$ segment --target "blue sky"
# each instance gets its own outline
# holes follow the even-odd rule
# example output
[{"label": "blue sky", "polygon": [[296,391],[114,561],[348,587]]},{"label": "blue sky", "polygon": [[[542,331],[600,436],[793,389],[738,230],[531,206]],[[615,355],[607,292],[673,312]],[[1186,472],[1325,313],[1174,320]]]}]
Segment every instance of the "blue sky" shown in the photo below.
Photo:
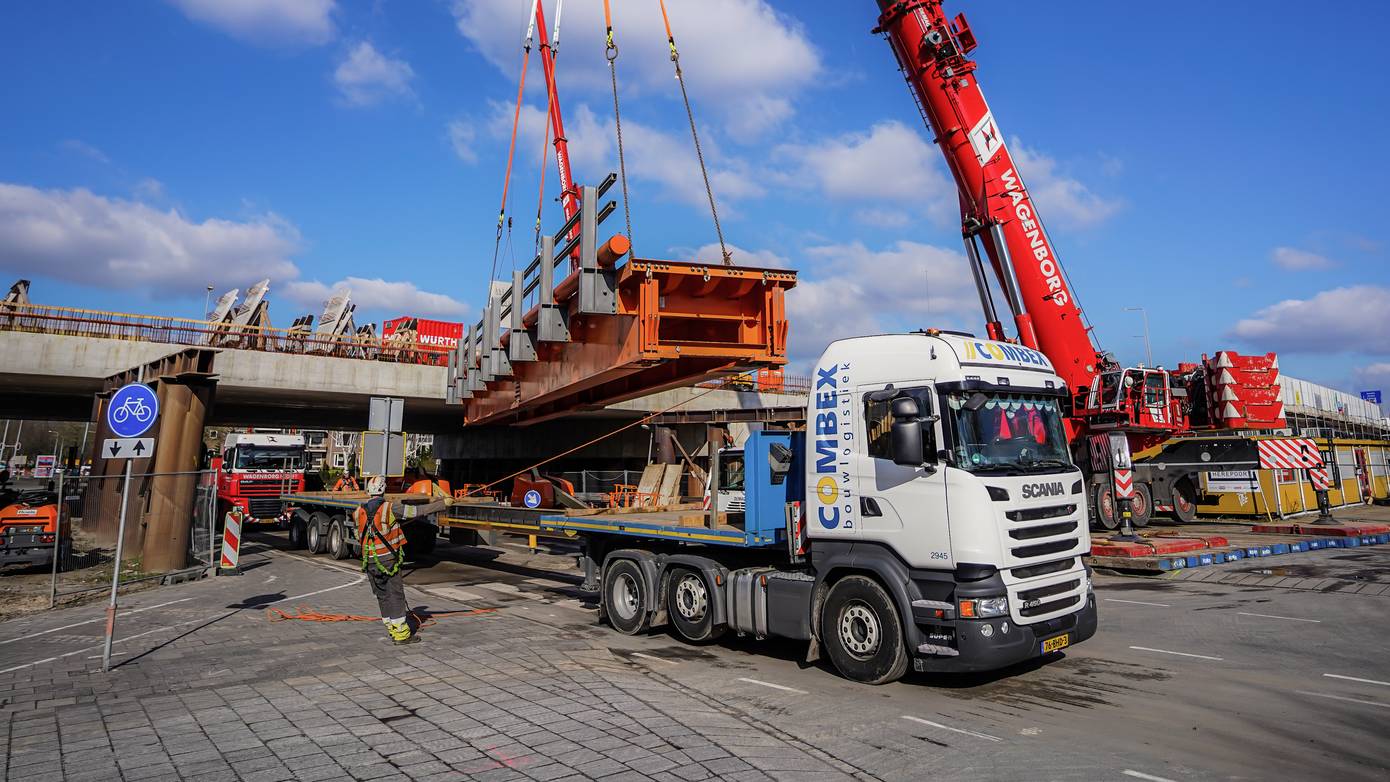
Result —
[{"label": "blue sky", "polygon": [[[0,272],[33,279],[35,302],[198,317],[207,283],[221,290],[271,277],[271,320],[283,327],[344,284],[352,289],[361,321],[407,313],[457,319],[479,306],[489,270],[526,15],[522,0],[134,0],[124,3],[7,3],[0,12],[0,242]],[[1130,363],[1144,359],[1137,305],[1148,308],[1155,359],[1169,366],[1215,350],[1279,351],[1284,372],[1347,389],[1390,386],[1390,232],[1377,204],[1388,170],[1381,129],[1390,121],[1385,3],[1323,2],[1310,26],[1305,2],[1222,2],[1185,17],[1160,4],[957,2],[948,11],[967,11],[978,39],[979,76],[1102,345]],[[956,196],[883,42],[869,33],[877,16],[871,0],[669,0],[672,21],[735,262],[791,266],[803,274],[792,304],[794,357],[804,363],[834,336],[929,325],[980,327],[976,301],[961,259]],[[718,257],[655,2],[616,1],[615,22],[636,251],[645,257]],[[570,1],[563,17],[558,83],[578,180],[593,182],[616,167],[609,88],[598,0]],[[533,57],[512,186],[513,251],[502,250],[502,269],[530,257],[541,160],[541,73]],[[556,228],[552,164],[545,223]]]}]

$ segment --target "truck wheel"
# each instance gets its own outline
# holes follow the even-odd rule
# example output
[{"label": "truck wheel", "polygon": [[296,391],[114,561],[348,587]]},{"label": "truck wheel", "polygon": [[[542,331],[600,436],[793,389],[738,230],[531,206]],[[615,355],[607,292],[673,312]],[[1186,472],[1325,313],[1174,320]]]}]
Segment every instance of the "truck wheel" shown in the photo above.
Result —
[{"label": "truck wheel", "polygon": [[326,548],[325,538],[329,522],[327,515],[318,510],[309,515],[306,533],[307,549],[310,554],[323,554]]},{"label": "truck wheel", "polygon": [[602,597],[606,614],[613,627],[624,634],[633,635],[645,632],[650,627],[650,612],[651,602],[642,572],[636,563],[627,559],[618,559],[605,570]]},{"label": "truck wheel", "polygon": [[1151,487],[1146,483],[1136,483],[1134,496],[1131,500],[1132,522],[1135,528],[1147,527],[1153,516],[1153,504]]},{"label": "truck wheel", "polygon": [[820,635],[832,663],[843,676],[854,681],[877,685],[895,681],[905,674],[909,661],[901,624],[891,598],[877,582],[865,576],[851,575],[840,580],[831,587],[822,608]]},{"label": "truck wheel", "polygon": [[672,624],[679,635],[686,640],[695,643],[711,642],[723,635],[726,627],[714,625],[714,614],[712,602],[716,594],[701,573],[686,568],[673,568],[667,583],[666,603]]},{"label": "truck wheel", "polygon": [[289,521],[288,542],[291,549],[299,549],[305,547],[306,531],[307,523],[301,518],[297,516]]},{"label": "truck wheel", "polygon": [[1094,486],[1092,497],[1093,519],[1098,527],[1108,530],[1115,530],[1119,525],[1119,521],[1115,506],[1112,488],[1106,482]]},{"label": "truck wheel", "polygon": [[1191,478],[1184,478],[1174,484],[1172,493],[1173,497],[1173,516],[1178,522],[1187,523],[1194,521],[1197,515],[1196,494]]},{"label": "truck wheel", "polygon": [[335,560],[345,560],[351,557],[351,546],[347,538],[346,532],[341,519],[335,518],[330,524],[328,538],[328,550],[331,557]]}]

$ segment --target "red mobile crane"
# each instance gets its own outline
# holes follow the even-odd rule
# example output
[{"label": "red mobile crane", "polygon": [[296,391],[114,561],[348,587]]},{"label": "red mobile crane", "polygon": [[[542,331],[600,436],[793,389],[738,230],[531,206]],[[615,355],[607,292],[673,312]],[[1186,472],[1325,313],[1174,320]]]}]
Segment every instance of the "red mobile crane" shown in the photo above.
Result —
[{"label": "red mobile crane", "polygon": [[[976,78],[977,64],[966,57],[978,43],[963,13],[948,21],[941,0],[878,0],[880,15],[876,31],[888,40],[927,124],[944,155],[959,189],[964,243],[991,339],[1007,339],[991,293],[980,248],[993,270],[1014,323],[1014,340],[1044,353],[1070,388],[1069,434],[1078,463],[1086,470],[1092,462],[1085,445],[1088,434],[1123,431],[1135,456],[1134,520],[1142,526],[1156,507],[1187,521],[1194,515],[1198,470],[1252,468],[1259,465],[1254,441],[1232,430],[1279,429],[1285,425],[1278,383],[1278,363],[1274,354],[1246,357],[1224,350],[1198,364],[1180,364],[1175,372],[1156,367],[1122,368],[1112,355],[1097,348],[1050,239]],[[1103,527],[1116,526],[1113,498],[1105,475],[1091,475],[1093,513]]]}]

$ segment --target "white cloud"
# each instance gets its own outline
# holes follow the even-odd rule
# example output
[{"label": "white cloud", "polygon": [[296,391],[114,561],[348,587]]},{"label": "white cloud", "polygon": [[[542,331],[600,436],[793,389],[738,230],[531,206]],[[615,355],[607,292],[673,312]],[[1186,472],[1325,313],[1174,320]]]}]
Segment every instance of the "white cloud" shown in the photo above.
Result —
[{"label": "white cloud", "polygon": [[1120,200],[1105,198],[1093,192],[1083,183],[1062,173],[1055,159],[1024,145],[1019,138],[1013,137],[1009,150],[1034,201],[1038,204],[1041,217],[1047,221],[1078,228],[1088,228],[1103,222],[1118,212],[1124,206]]},{"label": "white cloud", "polygon": [[[734,266],[786,269],[791,267],[790,259],[769,250],[748,250],[733,244],[726,244],[726,248],[730,254]],[[693,260],[714,264],[722,264],[721,250],[718,243],[709,243],[698,248],[688,255]]]},{"label": "white cloud", "polygon": [[479,161],[475,145],[477,133],[472,123],[465,119],[457,119],[448,123],[446,130],[450,144],[455,154],[461,161],[471,164]]},{"label": "white cloud", "polygon": [[884,228],[902,228],[910,224],[911,218],[906,212],[896,209],[872,208],[865,208],[854,211],[854,219],[859,222],[873,227]]},{"label": "white cloud", "polygon": [[75,139],[67,139],[59,142],[59,147],[65,151],[85,157],[101,163],[110,163],[109,157],[100,149],[88,143]]},{"label": "white cloud", "polygon": [[[641,182],[655,184],[662,195],[701,208],[707,208],[707,196],[691,141],[679,133],[668,133],[631,120],[623,122],[626,164],[634,201],[642,199]],[[595,183],[609,172],[617,170],[617,154],[610,115],[597,115],[588,104],[580,103],[565,114],[565,129],[575,180],[581,183]],[[717,150],[707,144],[704,153],[718,204],[763,196],[765,191],[745,161],[718,154]],[[547,118],[545,108],[524,103],[520,114],[515,166],[533,166],[536,152],[541,146]],[[486,125],[493,138],[505,140],[510,137],[515,104],[493,102]],[[547,172],[547,187],[553,187],[553,170]],[[546,166],[554,166],[552,153],[546,157]]]},{"label": "white cloud", "polygon": [[1337,265],[1327,257],[1315,253],[1284,246],[1273,248],[1271,255],[1271,259],[1275,265],[1286,270],[1295,271],[1327,269]]},{"label": "white cloud", "polygon": [[[703,0],[699,2],[668,3],[672,27],[698,118],[707,111],[720,119],[729,131],[742,136],[763,132],[793,114],[795,94],[818,81],[822,71],[821,57],[799,24],[775,10],[765,0]],[[625,91],[678,96],[666,34],[657,2],[618,4],[614,28],[620,56],[617,61],[620,83]],[[530,5],[514,0],[456,0],[453,10],[459,32],[508,79],[516,80]],[[597,2],[566,4],[563,21],[560,52],[564,89],[606,92],[611,89],[604,51],[603,7]],[[528,82],[541,84],[538,76]]]},{"label": "white cloud", "polygon": [[370,42],[362,41],[351,47],[343,60],[334,71],[333,78],[345,101],[352,106],[371,106],[392,97],[409,96],[413,94],[409,84],[415,73],[407,62],[382,55]]},{"label": "white cloud", "polygon": [[870,218],[901,215],[904,221],[911,219],[913,213],[924,214],[940,224],[949,223],[958,211],[958,197],[954,182],[946,176],[940,153],[916,131],[897,121],[875,123],[867,132],[853,133],[806,144],[785,144],[774,150],[773,159],[790,166],[788,183],[812,184],[828,198],[845,201],[870,201],[891,203],[896,207],[892,211],[864,212],[862,216]]},{"label": "white cloud", "polygon": [[137,182],[133,189],[133,193],[139,198],[145,201],[161,201],[165,199],[167,195],[163,183],[156,179],[150,177],[146,177]]},{"label": "white cloud", "polygon": [[1386,313],[1390,311],[1390,288],[1368,285],[1361,285],[1321,291],[1309,299],[1289,299],[1259,310],[1253,317],[1239,320],[1231,334],[1263,350],[1274,350],[1280,352],[1357,353],[1376,355],[1390,355],[1390,329],[1386,329]]},{"label": "white cloud", "polygon": [[301,242],[295,226],[270,212],[241,221],[211,218],[196,222],[175,210],[161,211],[135,201],[99,196],[85,190],[41,190],[28,186],[0,183],[0,267],[25,275],[41,274],[79,284],[107,289],[165,292],[199,291],[208,283],[220,286],[245,285],[249,279],[297,277],[298,269],[289,259]]},{"label": "white cloud", "polygon": [[233,37],[258,45],[324,44],[337,34],[332,16],[337,10],[335,0],[167,0],[192,20],[214,27]]},{"label": "white cloud", "polygon": [[872,250],[859,242],[809,248],[804,254],[811,267],[803,270],[797,286],[788,295],[788,312],[791,322],[790,351],[793,361],[813,360],[830,341],[851,336],[898,331],[905,327],[955,327],[978,320],[978,300],[965,259],[958,251],[902,239],[883,250]]},{"label": "white cloud", "polygon": [[389,281],[379,278],[362,278],[350,276],[330,285],[317,281],[298,281],[287,284],[285,289],[288,296],[305,307],[320,307],[335,292],[350,291],[352,300],[362,307],[420,317],[460,317],[468,313],[468,307],[463,303],[446,295],[420,290],[414,283],[403,281]]}]

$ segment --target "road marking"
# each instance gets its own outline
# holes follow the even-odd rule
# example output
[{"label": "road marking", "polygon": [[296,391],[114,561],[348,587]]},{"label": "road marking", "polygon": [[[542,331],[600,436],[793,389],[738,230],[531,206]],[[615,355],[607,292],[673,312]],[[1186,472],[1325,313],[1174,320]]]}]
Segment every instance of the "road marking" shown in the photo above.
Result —
[{"label": "road marking", "polygon": [[1135,778],[1146,780],[1150,782],[1175,782],[1173,780],[1128,769],[1122,771],[1123,775]]},{"label": "road marking", "polygon": [[1128,600],[1111,598],[1103,598],[1107,602],[1113,602],[1137,605],[1141,605],[1159,607],[1172,607],[1168,604],[1164,604],[1149,602]]},{"label": "road marking", "polygon": [[673,665],[678,664],[678,662],[639,652],[632,652],[631,655],[637,657]]},{"label": "road marking", "polygon": [[[1,645],[29,639],[34,637],[77,627],[88,624],[106,621],[105,616],[32,633],[0,642]],[[147,607],[118,612],[118,617],[120,617],[160,608],[194,599],[193,596],[176,600],[170,601]]]},{"label": "road marking", "polygon": [[1201,659],[1216,661],[1223,661],[1224,658],[1220,657],[1179,652],[1139,646],[1130,646],[1130,650],[1135,650],[1166,654]]},{"label": "road marking", "polygon": [[[216,615],[210,615],[169,625],[133,635],[113,639],[113,643],[121,643],[156,633],[190,624],[223,618],[244,609],[235,609],[227,613]],[[104,643],[0,670],[0,674],[8,673],[103,648]],[[256,605],[258,609],[279,603],[325,593],[357,585],[367,579],[364,574],[352,582],[299,595],[284,598],[268,603]],[[149,610],[161,606],[152,606],[142,610]],[[185,599],[171,602],[181,602],[192,598]],[[104,621],[104,617],[100,620],[90,621]]]},{"label": "road marking", "polygon": [[[909,715],[902,715],[903,719],[915,722],[936,728],[995,742],[999,742],[1004,740],[998,737],[945,725],[921,718]],[[744,679],[743,681],[752,681]]]},{"label": "road marking", "polygon": [[1355,677],[1327,673],[1323,673],[1324,677],[1378,685],[1383,686],[1390,686],[1390,682],[1381,681]]},{"label": "road marking", "polygon": [[1247,616],[1295,621],[1313,623],[1321,623],[1321,620],[1281,616],[1247,612],[1238,612],[1238,614]]},{"label": "road marking", "polygon": [[1360,704],[1374,706],[1382,708],[1390,708],[1390,704],[1336,695],[1304,691],[1294,691],[1298,694]]},{"label": "road marking", "polygon": [[778,690],[799,694],[809,694],[805,691],[781,685],[745,677],[741,677],[737,680],[747,683],[754,684]]}]

